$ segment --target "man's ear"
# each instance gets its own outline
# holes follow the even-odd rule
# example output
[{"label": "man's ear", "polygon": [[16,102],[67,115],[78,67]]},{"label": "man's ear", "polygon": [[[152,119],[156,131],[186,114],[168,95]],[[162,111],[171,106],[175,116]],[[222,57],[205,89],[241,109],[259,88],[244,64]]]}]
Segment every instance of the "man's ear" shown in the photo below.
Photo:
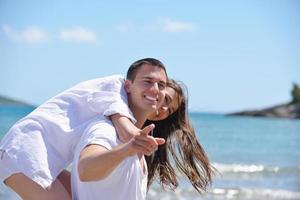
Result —
[{"label": "man's ear", "polygon": [[132,83],[131,80],[126,79],[125,82],[125,86],[124,86],[127,93],[130,93],[130,88]]}]

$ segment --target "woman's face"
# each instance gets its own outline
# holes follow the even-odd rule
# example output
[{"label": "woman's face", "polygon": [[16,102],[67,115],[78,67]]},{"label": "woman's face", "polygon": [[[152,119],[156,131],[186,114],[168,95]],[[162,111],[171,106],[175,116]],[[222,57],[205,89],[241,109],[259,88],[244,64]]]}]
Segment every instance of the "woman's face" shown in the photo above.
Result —
[{"label": "woman's face", "polygon": [[162,120],[166,118],[177,110],[179,106],[179,100],[177,92],[172,88],[168,87],[167,87],[164,101],[162,105],[157,112],[152,114],[148,119],[153,121],[157,121]]}]

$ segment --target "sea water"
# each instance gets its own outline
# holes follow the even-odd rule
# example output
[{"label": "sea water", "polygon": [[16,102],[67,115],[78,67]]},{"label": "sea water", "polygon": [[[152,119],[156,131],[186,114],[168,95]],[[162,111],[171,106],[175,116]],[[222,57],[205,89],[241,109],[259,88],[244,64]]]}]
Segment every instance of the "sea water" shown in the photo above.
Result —
[{"label": "sea water", "polygon": [[[184,176],[179,176],[180,181],[178,188],[174,191],[168,189],[162,190],[158,183],[153,184],[148,193],[148,200],[160,199],[165,200],[187,200],[202,199],[206,200],[221,199],[246,200],[269,200],[300,199],[300,120],[260,118],[249,117],[229,116],[217,114],[191,113],[190,116],[197,134],[198,139],[204,148],[212,164],[218,171],[213,179],[213,183],[205,194],[199,194]],[[29,107],[0,107],[0,139],[6,133],[10,126],[23,116],[30,112],[33,109]],[[15,194],[0,182],[0,200],[8,200],[19,199]]]}]

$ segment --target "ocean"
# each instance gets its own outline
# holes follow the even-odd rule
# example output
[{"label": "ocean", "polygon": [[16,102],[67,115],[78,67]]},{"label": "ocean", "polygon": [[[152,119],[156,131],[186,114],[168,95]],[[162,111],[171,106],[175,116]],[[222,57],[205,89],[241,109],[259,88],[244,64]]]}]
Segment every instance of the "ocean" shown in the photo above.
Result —
[{"label": "ocean", "polygon": [[[148,193],[148,200],[155,200],[159,199],[164,200],[191,200],[200,199],[207,200],[222,199],[245,200],[283,200],[287,199],[300,200],[300,120],[278,119],[231,116],[217,114],[195,113],[191,113],[190,116],[197,133],[197,137],[209,156],[211,162],[219,172],[213,177],[213,183],[206,193],[202,194],[197,193],[190,183],[184,176],[180,176],[180,182],[178,188],[174,191],[166,189],[162,190],[157,182],[153,184]],[[10,126],[23,116],[30,112],[32,108],[28,107],[0,107],[0,139],[6,133]],[[0,182],[0,200],[11,200],[20,199],[11,191]]]}]

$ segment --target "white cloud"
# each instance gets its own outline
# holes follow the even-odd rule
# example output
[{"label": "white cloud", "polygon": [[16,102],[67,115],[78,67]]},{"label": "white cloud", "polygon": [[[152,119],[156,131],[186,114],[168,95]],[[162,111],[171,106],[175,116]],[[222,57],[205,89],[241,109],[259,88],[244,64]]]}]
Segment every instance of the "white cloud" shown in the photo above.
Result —
[{"label": "white cloud", "polygon": [[2,28],[6,35],[8,36],[12,36],[13,32],[10,26],[8,25],[3,25]]},{"label": "white cloud", "polygon": [[95,42],[97,38],[96,34],[93,31],[85,29],[86,28],[80,27],[73,27],[75,28],[63,29],[61,30],[59,34],[59,38],[64,41],[71,42]]},{"label": "white cloud", "polygon": [[41,43],[47,41],[49,37],[48,33],[41,28],[36,26],[32,26],[28,27],[23,30],[19,32],[16,31],[11,28],[11,26],[7,25],[3,25],[2,30],[3,28],[4,33],[11,39],[18,42],[33,43]]},{"label": "white cloud", "polygon": [[194,32],[196,29],[196,25],[192,23],[188,22],[177,21],[166,18],[167,19],[159,19],[159,22],[161,31],[166,32]]},{"label": "white cloud", "polygon": [[119,32],[129,32],[134,30],[135,29],[133,24],[130,22],[124,22],[119,24],[118,24],[114,27],[116,31],[117,30]]},{"label": "white cloud", "polygon": [[150,23],[139,26],[130,22],[123,22],[118,24],[113,28],[119,32],[123,32],[121,33],[128,32],[136,31],[141,32],[192,32],[196,31],[197,28],[195,24],[190,22],[177,21],[167,18],[158,18],[155,23]]}]

